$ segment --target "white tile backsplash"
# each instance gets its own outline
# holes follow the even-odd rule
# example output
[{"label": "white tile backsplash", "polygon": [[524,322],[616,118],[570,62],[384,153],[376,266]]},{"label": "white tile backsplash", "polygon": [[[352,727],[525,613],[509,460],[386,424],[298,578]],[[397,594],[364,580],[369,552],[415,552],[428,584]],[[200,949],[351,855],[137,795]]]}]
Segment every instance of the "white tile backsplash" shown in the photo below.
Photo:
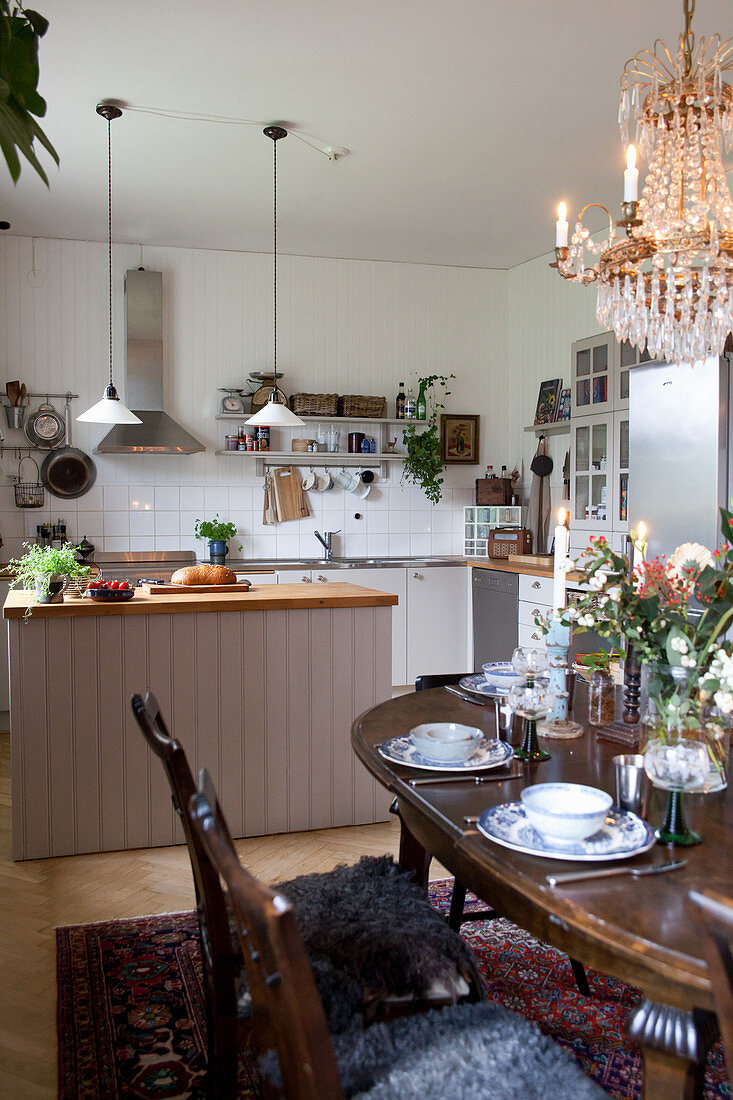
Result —
[{"label": "white tile backsplash", "polygon": [[155,507],[155,489],[152,485],[138,486],[131,486],[129,492],[130,506],[131,512],[152,512]]},{"label": "white tile backsplash", "polygon": [[105,512],[112,511],[123,511],[127,512],[129,508],[129,494],[127,485],[105,485],[103,495]]},{"label": "white tile backsplash", "polygon": [[[104,518],[104,528],[105,550],[112,549],[123,549],[127,548],[118,545],[119,540],[122,536],[129,538],[130,532],[130,513],[127,511],[105,511]],[[110,547],[108,544],[111,536],[115,541],[115,545]],[[107,489],[105,489],[105,498],[107,493]]]},{"label": "white tile backsplash", "polygon": [[180,494],[178,486],[159,486],[155,488],[155,508],[156,512],[165,511],[171,511],[178,512],[180,507]]},{"label": "white tile backsplash", "polygon": [[129,515],[130,532],[130,536],[154,535],[155,531],[155,514],[151,511],[131,511]]}]

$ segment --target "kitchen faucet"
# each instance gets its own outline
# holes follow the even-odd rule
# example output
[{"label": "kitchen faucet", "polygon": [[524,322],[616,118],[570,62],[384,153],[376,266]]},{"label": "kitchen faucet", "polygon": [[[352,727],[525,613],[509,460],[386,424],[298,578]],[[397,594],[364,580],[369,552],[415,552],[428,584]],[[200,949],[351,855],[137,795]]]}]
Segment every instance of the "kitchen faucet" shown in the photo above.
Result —
[{"label": "kitchen faucet", "polygon": [[332,540],[334,535],[340,533],[340,529],[336,531],[325,531],[323,535],[318,531],[314,531],[315,536],[324,548],[323,562],[330,562],[332,559]]}]

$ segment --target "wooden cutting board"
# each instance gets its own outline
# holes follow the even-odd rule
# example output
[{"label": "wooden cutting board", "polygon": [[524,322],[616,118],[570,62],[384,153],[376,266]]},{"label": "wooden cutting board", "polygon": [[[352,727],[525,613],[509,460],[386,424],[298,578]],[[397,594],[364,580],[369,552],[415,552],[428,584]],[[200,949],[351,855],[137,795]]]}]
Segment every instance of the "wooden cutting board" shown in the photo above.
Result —
[{"label": "wooden cutting board", "polygon": [[167,583],[159,584],[143,583],[141,587],[150,594],[173,594],[231,592],[246,592],[250,587],[250,583],[245,581],[227,584],[218,584],[180,585]]},{"label": "wooden cutting board", "polygon": [[298,471],[295,466],[283,466],[272,470],[272,476],[277,506],[278,521],[281,522],[303,518],[311,515],[304,497]]}]

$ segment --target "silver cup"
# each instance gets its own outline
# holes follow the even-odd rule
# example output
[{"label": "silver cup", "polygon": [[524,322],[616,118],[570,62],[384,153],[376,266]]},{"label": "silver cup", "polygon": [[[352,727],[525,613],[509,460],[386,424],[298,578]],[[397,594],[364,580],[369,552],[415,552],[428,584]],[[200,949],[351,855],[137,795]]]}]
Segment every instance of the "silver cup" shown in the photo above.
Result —
[{"label": "silver cup", "polygon": [[616,804],[619,808],[644,816],[647,808],[648,786],[644,765],[644,757],[639,754],[627,754],[617,756],[613,758],[616,782]]}]

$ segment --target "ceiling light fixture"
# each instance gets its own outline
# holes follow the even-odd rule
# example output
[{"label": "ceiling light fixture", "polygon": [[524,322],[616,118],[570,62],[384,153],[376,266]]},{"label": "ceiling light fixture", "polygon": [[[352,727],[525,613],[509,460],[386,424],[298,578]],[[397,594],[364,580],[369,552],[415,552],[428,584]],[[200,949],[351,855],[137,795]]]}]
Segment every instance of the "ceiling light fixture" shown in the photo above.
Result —
[{"label": "ceiling light fixture", "polygon": [[112,210],[111,121],[120,117],[122,113],[120,108],[108,103],[99,103],[96,108],[96,113],[106,119],[108,128],[108,270],[109,292],[109,382],[100,401],[76,418],[79,421],[91,423],[140,425],[142,421],[121,402],[113,382],[112,368],[113,364],[113,340],[112,317],[113,295],[112,258]]},{"label": "ceiling light fixture", "polygon": [[[624,182],[623,218],[615,224],[627,234],[616,237],[609,209],[593,202],[581,210],[569,245],[564,203],[559,205],[554,266],[562,277],[583,284],[598,282],[597,318],[622,341],[626,340],[654,358],[693,364],[722,353],[733,322],[733,204],[722,162],[722,151],[733,145],[733,93],[720,74],[733,70],[733,37],[722,44],[718,34],[696,45],[691,26],[696,0],[683,0],[685,26],[674,58],[661,40],[626,63],[621,79],[620,125],[623,144],[629,144],[629,127],[634,124],[636,144],[650,164],[640,201],[634,145],[629,145]],[[601,207],[609,217],[608,238],[596,244],[581,219],[590,207]]]},{"label": "ceiling light fixture", "polygon": [[283,401],[284,395],[277,385],[277,213],[277,142],[288,135],[288,131],[276,124],[264,128],[263,133],[273,141],[273,302],[274,306],[273,319],[273,332],[274,336],[273,349],[273,388],[264,407],[245,422],[254,425],[287,426],[302,426],[305,422],[293,413]]}]

